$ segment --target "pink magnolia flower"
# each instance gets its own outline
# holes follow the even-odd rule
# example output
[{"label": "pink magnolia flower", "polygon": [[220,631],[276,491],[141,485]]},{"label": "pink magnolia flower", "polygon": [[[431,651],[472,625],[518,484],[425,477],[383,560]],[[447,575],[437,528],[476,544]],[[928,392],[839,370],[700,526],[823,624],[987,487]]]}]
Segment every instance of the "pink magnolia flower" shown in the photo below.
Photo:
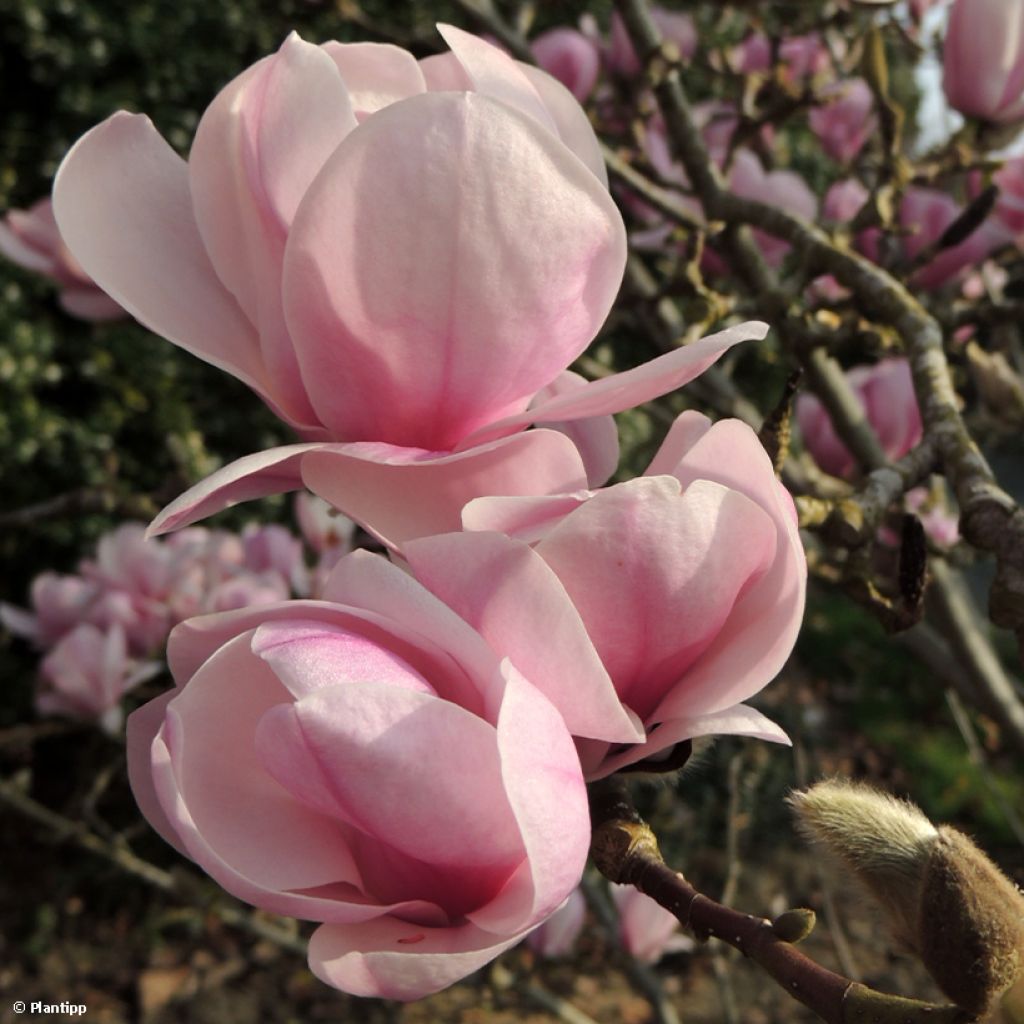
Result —
[{"label": "pink magnolia flower", "polygon": [[176,688],[137,711],[128,722],[129,771],[134,794],[152,826],[233,894],[263,909],[321,922],[309,945],[309,966],[323,981],[357,995],[413,1000],[457,981],[522,938],[563,903],[580,880],[590,840],[586,794],[572,739],[554,706],[507,660],[502,660],[473,629],[386,559],[358,551],[339,562],[321,601],[298,601],[191,620],[175,629],[168,648]]},{"label": "pink magnolia flower", "polygon": [[[865,413],[866,418],[877,434],[887,456],[892,459],[899,459],[921,440],[922,424],[909,364],[905,358],[889,358],[871,366],[856,367],[845,375]],[[856,460],[836,434],[826,411],[814,395],[804,392],[799,395],[796,405],[797,422],[805,445],[821,468],[835,476],[850,477],[856,469]]]},{"label": "pink magnolia flower", "polygon": [[582,891],[578,888],[573,890],[564,905],[527,936],[526,941],[530,948],[538,955],[547,958],[563,957],[571,953],[584,926],[586,915],[586,901]]},{"label": "pink magnolia flower", "polygon": [[600,70],[600,54],[594,42],[580,31],[565,27],[558,27],[541,34],[531,42],[531,49],[540,67],[559,81],[582,103],[591,95],[597,82]]},{"label": "pink magnolia flower", "polygon": [[60,286],[59,303],[67,313],[85,320],[100,321],[125,317],[125,310],[97,286],[85,272],[64,243],[54,217],[51,199],[45,198],[36,202],[27,210],[10,209],[0,222],[0,254],[23,268],[50,278]]},{"label": "pink magnolia flower", "polygon": [[[907,188],[900,207],[900,223],[906,233],[903,240],[903,247],[907,258],[913,259],[928,246],[937,241],[962,212],[962,206],[947,193],[934,189],[919,187]],[[1011,236],[997,219],[989,218],[957,245],[943,249],[913,276],[913,282],[925,289],[937,289],[961,275],[967,269],[979,266],[987,256],[997,248],[1011,240]]]},{"label": "pink magnolia flower", "polygon": [[1016,0],[955,0],[950,13],[944,48],[943,87],[949,104],[963,114],[998,123],[1009,123],[1024,119],[1024,7]]},{"label": "pink magnolia flower", "polygon": [[317,598],[322,592],[331,571],[340,559],[352,550],[355,528],[355,523],[332,508],[326,501],[306,492],[298,492],[295,501],[295,515],[306,543],[316,555],[316,562],[309,576],[308,595]]},{"label": "pink magnolia flower", "polygon": [[76,575],[63,575],[47,571],[36,577],[31,584],[30,593],[31,613],[7,604],[0,604],[0,620],[11,633],[29,640],[38,648],[47,649],[77,625],[88,620],[100,593],[99,587],[93,582]]},{"label": "pink magnolia flower", "polygon": [[868,84],[862,78],[853,78],[834,83],[822,92],[827,104],[813,108],[809,115],[810,126],[827,154],[838,162],[846,164],[853,160],[863,147],[868,137],[874,130],[875,121],[872,115],[874,97]]},{"label": "pink magnolia flower", "polygon": [[[997,185],[999,192],[994,212],[994,216],[1011,235],[1019,238],[1024,232],[1024,157],[1017,157],[1007,161],[993,176],[993,182]],[[980,191],[980,182],[977,182],[977,191]]]},{"label": "pink magnolia flower", "polygon": [[105,632],[90,623],[79,624],[61,639],[42,661],[40,668],[40,687],[36,697],[36,708],[42,714],[57,714],[71,717],[97,720],[107,731],[114,733],[119,730],[122,719],[120,700],[128,691],[159,672],[163,666],[157,662],[140,663],[128,656],[125,634],[120,625],[115,624]]},{"label": "pink magnolia flower", "polygon": [[[817,33],[784,38],[778,48],[778,59],[782,66],[783,78],[795,81],[821,74],[829,70],[831,60],[828,50]],[[735,70],[743,74],[765,73],[771,70],[773,59],[772,41],[762,33],[753,33],[734,49],[730,61]]]},{"label": "pink magnolia flower", "polygon": [[[407,52],[385,44],[307,44],[295,35],[224,88],[202,117],[187,165],[175,155],[144,117],[119,113],[85,135],[65,158],[55,183],[54,202],[62,232],[83,266],[148,327],[244,380],[307,442],[250,455],[217,472],[166,508],[151,528],[157,533],[175,529],[240,500],[306,486],[389,542],[457,527],[461,505],[479,494],[543,493],[580,486],[616,460],[606,416],[683,384],[735,342],[760,335],[761,327],[739,327],[624,375],[585,385],[564,370],[594,338],[616,296],[626,257],[625,230],[608,191],[599,146],[585,114],[562,84],[465,32],[442,26],[453,52],[418,62]],[[595,419],[599,465],[590,467],[563,432],[526,426]]]},{"label": "pink magnolia flower", "polygon": [[249,523],[242,532],[246,568],[253,573],[274,573],[283,581],[285,592],[282,597],[288,597],[290,591],[303,596],[309,589],[309,576],[302,541],[286,528],[277,524],[261,524]]},{"label": "pink magnolia flower", "polygon": [[[698,43],[697,31],[692,18],[687,14],[652,5],[649,10],[652,19],[666,42],[673,43],[684,61],[689,61],[696,51]],[[614,73],[628,77],[637,76],[642,68],[627,30],[618,13],[614,12],[612,16],[609,42],[606,51],[606,58],[609,67]]]},{"label": "pink magnolia flower", "polygon": [[[729,180],[730,187],[736,194],[777,206],[806,220],[814,222],[817,215],[817,199],[803,178],[794,171],[786,170],[766,171],[757,156],[749,150],[741,149],[735,153]],[[767,262],[773,266],[779,266],[791,246],[787,243],[760,230],[754,230],[753,235]]]},{"label": "pink magnolia flower", "polygon": [[[482,498],[467,504],[463,518],[467,533],[419,539],[403,549],[413,573],[533,679],[553,678],[546,688],[577,740],[585,774],[592,779],[661,753],[688,738],[726,732],[788,742],[782,730],[742,702],[760,691],[780,670],[795,642],[803,611],[807,571],[793,504],[753,431],[736,419],[714,424],[695,411],[680,415],[644,477],[598,491],[544,497]],[[642,735],[630,740],[630,722]]]},{"label": "pink magnolia flower", "polygon": [[633,886],[610,884],[610,892],[619,914],[619,938],[623,947],[636,959],[649,964],[657,963],[667,953],[693,950],[695,946],[693,939],[681,933],[679,920],[670,912]]}]

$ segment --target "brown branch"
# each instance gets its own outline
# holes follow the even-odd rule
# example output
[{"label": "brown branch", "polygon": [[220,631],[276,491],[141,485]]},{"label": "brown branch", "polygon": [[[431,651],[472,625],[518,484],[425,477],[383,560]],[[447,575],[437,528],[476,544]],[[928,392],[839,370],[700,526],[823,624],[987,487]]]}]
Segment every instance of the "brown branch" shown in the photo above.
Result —
[{"label": "brown branch", "polygon": [[738,950],[765,970],[790,996],[804,1004],[828,1024],[856,1024],[868,1020],[881,1024],[964,1024],[973,1018],[957,1006],[932,1004],[881,993],[824,968],[778,935],[771,921],[743,913],[706,897],[663,862],[654,834],[636,812],[624,781],[612,777],[591,786],[592,856],[599,870],[613,882],[633,885],[671,912],[700,939],[716,938]]}]

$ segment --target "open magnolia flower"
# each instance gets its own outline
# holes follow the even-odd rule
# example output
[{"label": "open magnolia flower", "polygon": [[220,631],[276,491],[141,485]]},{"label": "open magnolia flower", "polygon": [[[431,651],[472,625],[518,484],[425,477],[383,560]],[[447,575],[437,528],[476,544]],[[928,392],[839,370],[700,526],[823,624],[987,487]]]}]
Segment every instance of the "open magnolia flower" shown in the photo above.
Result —
[{"label": "open magnolia flower", "polygon": [[[117,113],[79,140],[63,162],[53,190],[56,216],[65,240],[86,271],[144,325],[248,383],[307,442],[247,456],[193,488],[157,517],[154,532],[169,531],[242,499],[307,486],[390,543],[458,527],[460,508],[483,494],[542,494],[600,484],[617,464],[617,439],[609,415],[677,387],[696,376],[733,343],[764,335],[763,324],[741,325],[613,378],[589,384],[565,370],[596,335],[617,293],[626,259],[626,232],[608,191],[598,144],[583,111],[562,84],[459,29],[441,27],[453,52],[419,61],[395,46],[363,43],[311,45],[292,34],[279,51],[243,72],[218,95],[199,123],[188,164],[175,155],[144,116]],[[526,426],[579,421],[575,444],[559,429],[525,430]]]},{"label": "open magnolia flower", "polygon": [[565,901],[580,880],[589,844],[589,817],[581,770],[569,731],[550,700],[460,618],[383,557],[362,552],[349,555],[336,565],[321,601],[296,601],[193,619],[174,630],[167,653],[177,687],[139,710],[129,719],[128,750],[132,790],[152,826],[235,896],[273,912],[323,922],[310,941],[309,965],[321,980],[357,995],[415,999],[457,981],[524,937]]},{"label": "open magnolia flower", "polygon": [[[714,424],[696,411],[679,416],[645,477],[597,491],[546,497],[482,498],[467,504],[463,519],[468,532],[414,540],[403,549],[413,573],[540,686],[561,711],[576,738],[586,777],[599,778],[625,766],[656,757],[681,741],[710,734],[738,734],[787,743],[784,732],[743,701],[757,693],[778,673],[793,647],[802,618],[806,585],[806,563],[798,532],[795,509],[754,432],[737,419]],[[646,737],[630,741],[625,734],[627,722],[642,724]],[[621,722],[620,735],[610,741],[610,726]]]}]

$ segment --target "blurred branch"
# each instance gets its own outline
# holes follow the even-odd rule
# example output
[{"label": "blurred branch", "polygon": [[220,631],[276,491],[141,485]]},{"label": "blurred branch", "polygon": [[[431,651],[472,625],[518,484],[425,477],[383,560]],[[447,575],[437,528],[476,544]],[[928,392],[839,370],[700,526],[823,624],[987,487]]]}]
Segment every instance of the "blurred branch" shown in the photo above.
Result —
[{"label": "blurred branch", "polygon": [[21,528],[30,526],[42,520],[93,512],[102,512],[110,514],[116,511],[128,516],[151,519],[158,509],[151,499],[145,496],[120,496],[109,488],[84,488],[60,495],[32,505],[0,514],[0,528]]},{"label": "blurred branch", "polygon": [[702,940],[713,937],[732,946],[763,968],[790,996],[804,1004],[828,1024],[850,1024],[870,1020],[879,1024],[964,1024],[972,1017],[956,1006],[932,1004],[881,993],[828,970],[798,951],[793,944],[779,937],[769,920],[742,913],[715,901],[694,889],[683,876],[664,864],[654,835],[637,813],[624,781],[613,776],[591,786],[592,841],[591,854],[599,870],[613,882],[633,885],[674,914],[682,924]]},{"label": "blurred branch", "polygon": [[[71,841],[83,849],[105,860],[127,874],[168,895],[191,904],[195,902],[195,894],[204,892],[205,888],[201,880],[184,871],[166,871],[136,856],[123,844],[107,841],[88,830],[85,826],[61,815],[36,801],[7,779],[0,779],[0,802],[47,829],[57,841]],[[305,956],[306,944],[301,939],[280,927],[261,920],[257,915],[233,906],[215,904],[201,909],[211,913],[230,926],[238,928],[287,950]]]}]

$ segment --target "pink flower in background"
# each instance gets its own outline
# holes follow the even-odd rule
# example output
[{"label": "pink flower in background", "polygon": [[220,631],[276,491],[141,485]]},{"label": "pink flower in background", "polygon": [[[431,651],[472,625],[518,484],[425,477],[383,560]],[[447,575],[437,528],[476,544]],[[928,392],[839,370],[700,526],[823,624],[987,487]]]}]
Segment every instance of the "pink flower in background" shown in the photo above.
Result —
[{"label": "pink flower in background", "polygon": [[60,287],[59,303],[66,312],[83,320],[100,321],[122,318],[127,315],[124,309],[100,289],[84,271],[62,240],[53,212],[51,199],[46,198],[36,201],[28,210],[10,209],[0,222],[0,254],[25,269],[53,279]]},{"label": "pink flower in background", "polygon": [[[904,358],[889,358],[871,366],[856,367],[846,374],[849,383],[864,410],[866,418],[877,434],[887,456],[891,459],[899,459],[921,440],[922,424],[909,364]],[[797,398],[796,417],[804,444],[821,468],[835,476],[850,477],[856,469],[856,460],[835,433],[825,409],[814,395],[804,392]]]},{"label": "pink flower in background", "polygon": [[[921,187],[912,187],[907,189],[900,207],[900,223],[906,232],[903,241],[904,251],[908,259],[913,259],[925,248],[937,241],[962,212],[962,207],[952,196],[939,190]],[[955,246],[942,249],[923,267],[914,273],[912,281],[921,287],[936,290],[961,275],[967,269],[979,266],[990,253],[1011,240],[1010,234],[996,218],[989,217],[964,240]]]},{"label": "pink flower in background", "polygon": [[680,932],[680,921],[670,912],[634,887],[625,885],[610,884],[611,895],[619,914],[619,939],[624,949],[641,962],[655,964],[667,953],[692,951],[695,947],[694,940]]},{"label": "pink flower in background", "polygon": [[310,941],[309,966],[320,979],[356,995],[416,999],[459,980],[525,936],[564,902],[580,880],[590,841],[586,794],[571,736],[551,702],[456,615],[381,556],[357,552],[338,563],[320,602],[300,601],[191,620],[174,631],[168,658],[177,686],[129,719],[129,771],[135,796],[152,825],[236,896],[268,911],[323,922]]},{"label": "pink flower in background", "polygon": [[42,714],[54,714],[97,721],[107,732],[116,733],[120,729],[122,718],[120,699],[129,690],[160,672],[164,666],[159,662],[140,663],[128,656],[125,633],[117,623],[104,632],[92,624],[79,624],[61,639],[41,662],[40,683],[36,698],[37,710]]},{"label": "pink flower in background", "polygon": [[305,555],[302,540],[285,527],[277,524],[260,524],[250,523],[243,529],[241,537],[244,548],[246,569],[255,574],[268,573],[277,575],[285,585],[285,598],[289,591],[301,596],[309,591],[309,573],[305,563]]},{"label": "pink flower in background", "polygon": [[586,913],[586,901],[582,891],[578,888],[573,890],[565,904],[526,937],[526,942],[537,955],[547,958],[556,958],[566,956],[572,952],[585,923]]},{"label": "pink flower in background", "polygon": [[0,604],[0,622],[15,635],[29,639],[36,647],[47,649],[77,625],[87,621],[99,595],[99,589],[96,584],[79,576],[44,572],[33,580],[30,591],[31,613],[7,604]]},{"label": "pink flower in background", "polygon": [[[785,210],[811,222],[816,219],[818,206],[816,197],[802,177],[794,171],[786,170],[766,171],[757,156],[749,150],[741,149],[735,153],[729,180],[730,188],[740,196],[759,200]],[[789,244],[760,230],[754,230],[753,234],[766,261],[772,266],[779,266],[789,249]]]},{"label": "pink flower in background", "polygon": [[[792,648],[802,619],[806,581],[806,565],[792,502],[753,431],[738,420],[713,424],[695,411],[681,414],[644,477],[598,491],[545,497],[483,498],[467,504],[463,520],[469,533],[416,540],[403,549],[414,576],[477,628],[545,691],[562,712],[577,742],[588,779],[662,753],[683,740],[713,733],[731,733],[787,742],[781,729],[741,702],[757,693],[778,673]],[[628,738],[629,723],[642,726],[647,738]],[[537,636],[545,637],[544,651],[536,649]]]},{"label": "pink flower in background", "polygon": [[[687,14],[652,5],[649,10],[652,19],[666,42],[672,43],[678,50],[683,61],[689,61],[696,51],[698,43],[697,31],[692,18]],[[627,30],[618,13],[614,12],[612,16],[609,42],[606,51],[606,59],[611,70],[618,75],[631,77],[639,75],[641,66]]]},{"label": "pink flower in background", "polygon": [[[784,38],[778,48],[778,58],[784,78],[794,81],[821,74],[829,70],[831,61],[828,50],[817,32],[806,35]],[[764,73],[771,71],[773,66],[773,50],[771,39],[760,33],[752,33],[731,54],[731,64],[741,74]]]},{"label": "pink flower in background", "polygon": [[571,389],[532,405],[594,338],[617,293],[626,255],[625,227],[610,197],[598,144],[584,112],[561,83],[459,29],[441,27],[454,52],[417,62],[409,53],[385,44],[307,44],[293,34],[278,51],[239,75],[210,105],[199,125],[188,164],[176,156],[144,117],[118,113],[82,138],[64,160],[54,187],[55,211],[68,244],[90,272],[148,327],[244,380],[309,442],[250,455],[219,471],[163,511],[152,529],[170,531],[240,500],[306,486],[395,546],[409,537],[455,528],[462,504],[481,493],[547,493],[586,485],[588,470],[577,447],[557,429],[524,430],[533,423],[596,420],[602,468],[614,462],[607,416],[683,384],[738,341],[762,335],[761,326],[742,327],[672,353],[634,372]]},{"label": "pink flower in background", "polygon": [[1017,0],[955,0],[950,13],[944,46],[943,87],[949,104],[963,114],[998,123],[1009,123],[1024,119],[1024,6]]},{"label": "pink flower in background", "polygon": [[866,81],[860,78],[852,78],[837,82],[825,89],[822,94],[827,103],[811,110],[809,116],[810,127],[818,138],[827,154],[840,163],[848,163],[856,157],[875,128],[875,120],[872,114],[874,97]]},{"label": "pink flower in background", "polygon": [[594,42],[581,32],[572,28],[558,27],[541,34],[529,44],[539,66],[563,84],[580,103],[584,102],[594,90],[600,71],[600,54]]},{"label": "pink flower in background", "polygon": [[356,527],[354,522],[336,511],[326,501],[307,492],[299,492],[295,498],[295,516],[305,541],[316,557],[316,563],[310,574],[308,594],[317,598],[322,591],[330,572],[341,558],[352,550]]},{"label": "pink flower in background", "polygon": [[993,176],[993,182],[998,186],[999,191],[994,212],[994,216],[1010,234],[1019,238],[1024,232],[1024,157],[1015,157],[1007,161]]}]

